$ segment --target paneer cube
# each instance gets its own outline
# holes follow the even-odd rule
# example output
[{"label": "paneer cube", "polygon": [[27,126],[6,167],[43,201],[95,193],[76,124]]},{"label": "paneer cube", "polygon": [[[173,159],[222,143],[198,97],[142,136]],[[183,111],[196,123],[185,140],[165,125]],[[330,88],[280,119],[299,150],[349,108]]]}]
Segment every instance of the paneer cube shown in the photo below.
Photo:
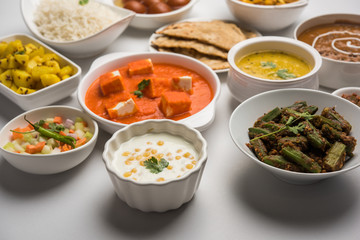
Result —
[{"label": "paneer cube", "polygon": [[106,96],[111,93],[115,92],[119,92],[124,90],[124,86],[123,79],[119,71],[117,70],[115,71],[109,72],[104,74],[100,76],[100,88],[103,95]]},{"label": "paneer cube", "polygon": [[153,72],[153,65],[151,59],[144,59],[140,60],[128,63],[128,72],[130,76],[141,74],[152,74]]},{"label": "paneer cube", "polygon": [[163,92],[168,91],[168,88],[169,90],[171,86],[171,82],[169,78],[151,78],[149,84],[143,92],[145,96],[149,97],[150,98],[156,98],[161,96]]},{"label": "paneer cube", "polygon": [[133,114],[137,112],[138,110],[138,108],[136,104],[132,98],[128,99],[128,100],[120,102],[114,106],[112,107],[107,107],[107,111],[110,117],[111,118],[115,118],[128,116]]},{"label": "paneer cube", "polygon": [[164,116],[168,118],[180,114],[184,113],[190,110],[191,108],[191,100],[187,93],[183,92],[167,91],[169,92],[164,92],[161,97],[161,99],[159,107]]},{"label": "paneer cube", "polygon": [[188,76],[182,76],[180,77],[173,77],[172,80],[172,84],[174,88],[174,89],[184,91],[190,94],[192,94],[192,77]]}]

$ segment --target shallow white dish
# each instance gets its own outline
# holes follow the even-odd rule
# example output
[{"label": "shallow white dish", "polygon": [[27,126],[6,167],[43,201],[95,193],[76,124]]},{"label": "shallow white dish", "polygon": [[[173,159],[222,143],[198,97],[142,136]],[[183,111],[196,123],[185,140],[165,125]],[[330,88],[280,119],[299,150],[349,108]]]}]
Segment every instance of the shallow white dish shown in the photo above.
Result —
[{"label": "shallow white dish", "polygon": [[279,5],[263,5],[251,4],[243,2],[239,0],[226,0],[226,3],[229,9],[233,16],[244,23],[254,27],[261,32],[270,32],[280,30],[289,26],[295,22],[308,4],[308,0],[300,0],[296,2],[287,4]]},{"label": "shallow white dish", "polygon": [[105,50],[115,39],[119,37],[122,32],[127,28],[130,22],[135,15],[135,13],[126,9],[116,7],[110,4],[113,1],[107,0],[99,0],[98,2],[105,4],[115,12],[122,16],[119,20],[115,22],[111,25],[105,28],[99,32],[82,39],[74,41],[61,42],[48,39],[42,36],[39,31],[33,20],[34,18],[33,14],[40,0],[21,0],[21,10],[24,22],[32,33],[37,38],[60,51],[65,55],[69,57],[76,58],[84,58],[96,55]]},{"label": "shallow white dish", "polygon": [[290,183],[299,184],[309,184],[331,177],[337,176],[354,169],[360,166],[360,149],[358,145],[355,149],[353,157],[345,163],[344,167],[339,171],[323,173],[304,173],[292,172],[271,166],[260,161],[246,145],[249,141],[248,132],[248,128],[253,126],[254,122],[263,114],[276,107],[284,107],[290,105],[296,101],[305,100],[308,105],[317,105],[320,111],[325,107],[331,107],[335,106],[337,111],[347,120],[352,124],[352,129],[350,134],[358,140],[360,139],[360,126],[357,124],[360,117],[360,110],[357,106],[342,98],[325,92],[307,89],[295,89],[283,89],[270,91],[259,94],[248,99],[239,105],[232,113],[229,123],[230,133],[233,140],[237,147],[254,162],[267,170],[280,179]]},{"label": "shallow white dish", "polygon": [[20,107],[25,110],[29,110],[34,108],[43,106],[51,104],[68,96],[72,94],[77,88],[80,80],[81,72],[81,68],[75,63],[58,52],[43,43],[32,37],[26,34],[15,34],[6,36],[0,38],[0,41],[10,42],[17,39],[21,40],[23,44],[32,43],[37,46],[42,46],[45,50],[46,53],[54,53],[59,56],[61,65],[70,65],[74,70],[74,75],[55,84],[48,86],[33,93],[25,95],[23,95],[16,93],[12,90],[0,83],[0,92],[5,96],[15,103]]},{"label": "shallow white dish", "polygon": [[[98,135],[98,128],[97,123],[86,114],[77,108],[65,106],[48,106],[34,109],[21,114],[10,121],[0,130],[0,151],[3,157],[14,167],[25,172],[35,174],[50,174],[59,173],[70,169],[76,166],[85,160],[92,151],[96,143]],[[78,148],[64,152],[52,154],[27,154],[13,153],[2,148],[10,139],[11,134],[10,130],[19,127],[24,127],[29,124],[24,119],[25,114],[28,121],[35,122],[49,117],[60,116],[67,118],[75,119],[77,117],[83,118],[88,124],[88,126],[93,134],[92,139],[84,145]]]},{"label": "shallow white dish", "polygon": [[[227,81],[227,85],[234,98],[241,102],[252,96],[269,90],[291,88],[298,88],[319,89],[319,80],[317,72],[318,72],[322,64],[322,60],[319,53],[312,47],[300,41],[284,37],[266,36],[265,37],[255,38],[245,40],[237,44],[230,49],[228,56],[228,61],[230,65],[230,69],[228,73]],[[270,50],[281,51],[301,58],[308,62],[312,66],[312,70],[307,74],[301,77],[287,80],[269,80],[260,78],[250,75],[239,69],[236,65],[236,61],[242,57],[255,52],[262,51],[268,51]]]},{"label": "shallow white dish", "polygon": [[[150,36],[148,44],[149,46],[149,51],[152,52],[160,52],[152,45],[152,41],[153,41],[158,37],[162,35],[160,34],[156,34],[156,32],[161,30],[174,23],[172,23],[161,27],[155,30],[153,34]],[[262,36],[258,31],[252,28],[247,27],[249,26],[244,27],[239,25],[239,24],[229,20],[219,19],[226,22],[230,22],[235,24],[240,28],[243,30],[250,31],[254,33],[258,36]],[[205,21],[211,21],[216,19],[198,18],[193,18],[189,19],[185,19],[177,22],[184,22]],[[213,70],[217,73],[224,73],[228,72],[229,68],[224,68],[226,69]]]},{"label": "shallow white dish", "polygon": [[81,81],[79,85],[77,94],[79,103],[84,110],[86,112],[99,123],[101,128],[108,132],[113,133],[119,129],[128,125],[126,124],[115,122],[101,117],[93,113],[85,104],[85,98],[86,92],[90,85],[94,81],[102,74],[121,66],[125,65],[129,62],[147,58],[151,58],[153,63],[160,62],[164,62],[182,66],[194,70],[205,78],[209,83],[213,90],[214,96],[211,102],[203,109],[199,112],[189,117],[179,120],[179,122],[190,125],[200,131],[206,130],[212,123],[215,117],[215,106],[221,90],[220,81],[217,75],[206,65],[192,58],[178,54],[168,53],[123,53],[114,53],[103,56],[95,60],[88,72]]},{"label": "shallow white dish", "polygon": [[[201,177],[205,167],[207,159],[207,145],[206,141],[197,130],[191,128],[186,125],[172,120],[163,119],[161,120],[147,120],[131,124],[115,132],[111,138],[105,144],[103,155],[103,160],[115,190],[119,198],[127,203],[131,207],[147,212],[151,211],[162,212],[178,208],[185,203],[192,199],[200,183]],[[135,136],[140,136],[147,133],[167,133],[184,138],[186,140],[194,146],[199,158],[195,167],[180,177],[175,179],[161,182],[145,183],[140,183],[132,179],[125,178],[115,170],[111,163],[116,157],[114,153],[122,143],[127,141]]]},{"label": "shallow white dish", "polygon": [[[336,90],[333,92],[331,93],[337,96],[342,97],[343,93],[344,94],[350,95],[354,93],[359,96],[360,96],[360,87],[343,87],[345,88],[340,88]],[[356,103],[355,105],[357,106]]]},{"label": "shallow white dish", "polygon": [[199,0],[190,0],[190,2],[186,5],[176,10],[170,12],[158,14],[141,14],[137,13],[131,22],[130,25],[132,27],[145,30],[152,30],[160,27],[166,24],[167,24],[178,21],[183,18],[187,16],[190,12],[192,8]]},{"label": "shallow white dish", "polygon": [[[320,85],[326,87],[334,89],[353,86],[360,87],[360,62],[349,62],[336,60],[324,57],[322,57],[323,63],[319,71],[319,75]],[[360,24],[360,15],[356,14],[336,13],[338,14],[327,14],[314,17],[306,20],[301,23],[295,28],[294,33],[294,38],[297,39],[299,35],[307,29],[319,25],[337,23],[337,22],[354,23]]]}]

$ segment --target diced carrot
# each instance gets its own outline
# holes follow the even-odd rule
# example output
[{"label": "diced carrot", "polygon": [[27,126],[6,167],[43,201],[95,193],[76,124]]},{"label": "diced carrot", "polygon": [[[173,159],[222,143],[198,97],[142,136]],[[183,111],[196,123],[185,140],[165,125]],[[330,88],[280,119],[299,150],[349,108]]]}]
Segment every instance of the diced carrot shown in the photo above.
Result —
[{"label": "diced carrot", "polygon": [[85,144],[87,140],[86,138],[82,138],[76,142],[75,146],[76,148],[81,146]]},{"label": "diced carrot", "polygon": [[26,148],[25,152],[32,154],[39,153],[41,152],[46,143],[45,141],[41,141],[43,142],[39,142],[35,145],[27,145]]},{"label": "diced carrot", "polygon": [[31,130],[33,130],[35,128],[30,124],[29,123],[27,127]]},{"label": "diced carrot", "polygon": [[58,116],[55,116],[53,122],[59,124],[60,124],[64,121],[62,121],[62,117]]},{"label": "diced carrot", "polygon": [[70,145],[66,144],[62,145],[60,148],[62,153],[63,152],[73,149],[72,148]]},{"label": "diced carrot", "polygon": [[22,129],[18,127],[18,128],[13,129],[13,131],[17,131],[16,132],[12,132],[12,140],[19,139],[23,139],[23,134],[19,133],[16,133],[18,132],[22,132]]},{"label": "diced carrot", "polygon": [[48,129],[49,129],[49,124],[48,123],[44,123],[42,126],[43,128]]},{"label": "diced carrot", "polygon": [[67,135],[64,131],[60,131],[59,134],[63,136],[67,136]]},{"label": "diced carrot", "polygon": [[71,130],[70,128],[69,133],[74,133],[75,132],[72,128]]}]

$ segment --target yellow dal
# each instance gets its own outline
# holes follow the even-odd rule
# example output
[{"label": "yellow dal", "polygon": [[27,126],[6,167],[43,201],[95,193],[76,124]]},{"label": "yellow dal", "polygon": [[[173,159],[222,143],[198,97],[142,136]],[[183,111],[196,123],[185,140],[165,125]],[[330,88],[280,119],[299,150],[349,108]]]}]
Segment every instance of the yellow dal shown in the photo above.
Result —
[{"label": "yellow dal", "polygon": [[310,65],[303,60],[299,58],[289,54],[283,52],[277,51],[264,51],[262,52],[256,52],[248,55],[240,59],[235,62],[237,66],[243,71],[250,75],[261,78],[265,79],[274,80],[284,80],[291,79],[303,76],[311,71]]}]

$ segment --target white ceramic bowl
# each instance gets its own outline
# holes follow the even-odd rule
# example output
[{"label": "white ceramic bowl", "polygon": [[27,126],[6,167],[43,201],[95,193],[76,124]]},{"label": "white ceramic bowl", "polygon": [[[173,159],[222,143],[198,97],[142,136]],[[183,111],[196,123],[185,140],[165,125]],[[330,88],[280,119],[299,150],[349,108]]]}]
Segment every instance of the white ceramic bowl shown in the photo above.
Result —
[{"label": "white ceramic bowl", "polygon": [[70,77],[57,83],[44,88],[37,91],[31,94],[23,95],[16,93],[12,90],[0,83],[0,92],[5,96],[15,103],[20,107],[25,110],[29,110],[34,108],[43,106],[51,104],[72,94],[77,88],[80,80],[81,72],[81,68],[75,63],[61,54],[41,42],[30,36],[26,34],[14,34],[0,38],[0,41],[10,42],[17,39],[21,40],[23,44],[31,43],[37,46],[42,46],[45,50],[46,53],[54,53],[59,56],[61,66],[69,65],[73,68],[75,73]]},{"label": "white ceramic bowl", "polygon": [[308,0],[300,0],[297,2],[281,5],[260,5],[245,3],[239,0],[226,0],[227,5],[232,15],[240,21],[251,26],[255,28],[261,32],[268,32],[280,30],[289,26],[295,22],[308,4]]},{"label": "white ceramic bowl", "polygon": [[[331,58],[322,57],[323,63],[319,71],[319,75],[320,85],[326,87],[335,89],[339,88],[356,86],[354,87],[360,87],[360,62],[348,62],[330,59]],[[360,14],[350,14],[340,13],[338,14],[329,14],[317,16],[313,18],[305,20],[296,27],[294,31],[294,38],[297,39],[299,35],[305,31],[305,30],[315,26],[326,24],[332,24],[337,22],[341,22],[356,23],[360,25]]]},{"label": "white ceramic bowl", "polygon": [[308,184],[331,177],[337,176],[356,168],[360,165],[360,149],[358,145],[355,149],[353,158],[347,161],[342,169],[338,171],[325,173],[306,173],[292,172],[271,166],[260,161],[245,144],[249,142],[248,132],[248,128],[253,126],[254,122],[262,115],[267,112],[276,107],[284,107],[290,105],[296,101],[305,100],[308,105],[316,105],[319,109],[317,114],[325,107],[331,107],[335,106],[337,111],[347,120],[352,124],[352,129],[350,134],[358,140],[360,139],[360,125],[357,124],[360,117],[360,109],[356,106],[343,98],[324,92],[315,90],[303,89],[283,89],[279,90],[274,90],[259,94],[248,99],[239,105],[232,114],[229,123],[230,133],[234,142],[241,151],[257,164],[269,171],[275,176],[289,183],[302,184]]},{"label": "white ceramic bowl", "polygon": [[[175,121],[164,119],[162,120],[148,120],[132,124],[119,130],[106,142],[103,154],[103,160],[115,190],[119,198],[127,203],[131,207],[147,212],[151,211],[162,212],[169,210],[178,208],[183,204],[191,200],[198,188],[207,160],[207,144],[205,140],[198,131],[185,125]],[[111,163],[115,159],[114,152],[119,148],[122,143],[127,141],[135,136],[140,136],[148,133],[168,133],[183,138],[193,145],[199,157],[198,162],[195,167],[177,179],[160,182],[146,183],[140,183],[124,177],[116,171]]]},{"label": "white ceramic bowl", "polygon": [[190,2],[186,5],[176,10],[170,12],[158,14],[142,14],[136,13],[135,17],[133,19],[130,24],[130,26],[135,28],[147,30],[153,30],[170,23],[178,21],[186,17],[189,13],[192,8],[198,0],[190,0]]},{"label": "white ceramic bowl", "polygon": [[[37,108],[21,114],[10,121],[0,130],[0,151],[3,157],[14,167],[25,172],[35,174],[50,174],[59,173],[70,169],[76,166],[85,160],[92,151],[96,143],[98,135],[98,128],[97,123],[88,116],[88,115],[76,108],[65,106],[49,106],[45,107]],[[92,139],[84,145],[78,148],[64,152],[52,154],[27,154],[13,153],[2,148],[10,139],[11,134],[10,130],[20,127],[24,127],[28,125],[24,119],[25,114],[28,120],[34,122],[50,117],[59,116],[74,119],[77,117],[83,118],[88,124],[88,126],[93,134]]]},{"label": "white ceramic bowl", "polygon": [[[290,38],[269,36],[265,37],[259,37],[246,40],[239,43],[230,49],[228,56],[228,61],[230,65],[230,69],[228,73],[227,82],[228,87],[234,98],[241,102],[250,97],[259,93],[271,90],[285,88],[299,88],[318,89],[319,85],[319,81],[317,73],[322,63],[320,55],[315,49],[304,43]],[[239,58],[258,51],[265,51],[268,50],[273,50],[285,52],[289,54],[297,56],[305,60],[312,66],[312,70],[307,74],[298,78],[286,80],[268,80],[252,76],[244,72],[237,67],[235,63]]]},{"label": "white ceramic bowl", "polygon": [[179,120],[182,123],[188,124],[200,131],[207,129],[213,121],[215,116],[215,105],[220,93],[220,81],[216,73],[207,66],[199,61],[189,57],[179,54],[154,52],[156,53],[116,53],[101,57],[95,61],[88,72],[81,81],[78,88],[78,99],[81,106],[87,113],[99,123],[101,128],[111,133],[113,133],[119,129],[128,125],[121,123],[112,121],[101,117],[92,112],[85,104],[85,95],[89,87],[100,75],[122,66],[127,65],[129,62],[142,59],[151,58],[153,63],[162,62],[181,66],[192,70],[203,76],[209,83],[213,91],[214,96],[211,102],[203,109],[199,112],[189,117]]},{"label": "white ceramic bowl", "polygon": [[[340,88],[336,90],[333,92],[331,93],[337,96],[342,97],[344,93],[345,94],[350,95],[354,93],[355,94],[359,96],[360,96],[360,87],[343,87],[345,88]],[[356,103],[355,105],[357,106]]]},{"label": "white ceramic bowl", "polygon": [[109,0],[100,0],[99,2],[106,4],[110,8],[115,12],[122,16],[119,20],[99,32],[82,39],[74,41],[70,41],[64,42],[51,40],[44,37],[39,31],[33,20],[34,18],[34,12],[40,0],[21,0],[21,10],[24,22],[32,33],[37,38],[58,50],[68,57],[77,58],[84,58],[96,55],[105,50],[114,40],[118,38],[121,34],[128,26],[130,22],[135,15],[135,13],[126,9],[116,7],[111,5]]}]

